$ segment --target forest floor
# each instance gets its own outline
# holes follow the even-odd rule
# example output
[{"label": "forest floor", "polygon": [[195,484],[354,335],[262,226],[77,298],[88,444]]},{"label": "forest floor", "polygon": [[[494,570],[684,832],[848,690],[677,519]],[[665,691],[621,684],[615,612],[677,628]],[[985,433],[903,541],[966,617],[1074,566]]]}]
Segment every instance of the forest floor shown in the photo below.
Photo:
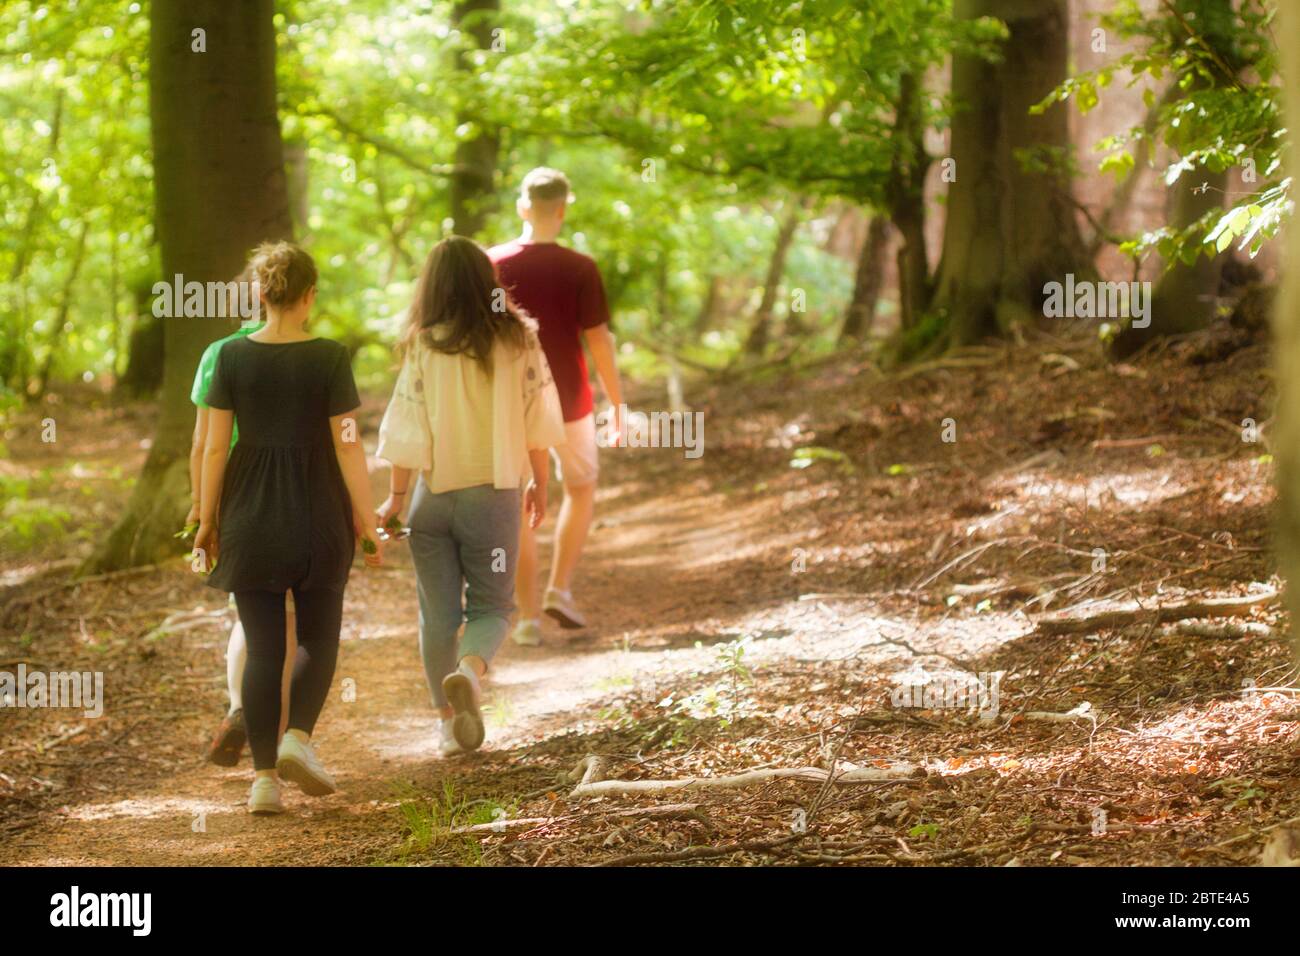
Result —
[{"label": "forest floor", "polygon": [[[416,644],[415,590],[404,546],[389,548],[387,568],[352,572],[336,685],[317,731],[318,750],[341,784],[338,795],[313,800],[290,788],[285,816],[255,819],[244,811],[251,763],[227,770],[203,763],[201,750],[225,706],[223,651],[230,622],[223,595],[204,586],[183,561],[77,584],[68,575],[120,508],[143,456],[152,414],[144,407],[91,406],[82,395],[12,422],[0,476],[26,496],[5,506],[32,516],[27,541],[6,540],[0,560],[0,669],[103,670],[107,704],[99,719],[68,710],[0,710],[0,864],[417,864],[542,865],[642,863],[1191,865],[1253,863],[1276,826],[1300,816],[1300,713],[1283,611],[1273,598],[1215,620],[1173,620],[1186,602],[1265,594],[1278,586],[1269,549],[1273,470],[1266,439],[1243,441],[1242,419],[1268,420],[1273,399],[1266,349],[1256,345],[1203,365],[1172,348],[1129,364],[1107,365],[1091,341],[1041,341],[1009,350],[977,350],[891,378],[850,359],[686,392],[705,417],[705,454],[689,461],[678,448],[606,450],[596,526],[574,590],[594,624],[580,633],[549,628],[543,648],[504,647],[488,686],[488,743],[474,755],[439,760]],[[756,769],[811,768],[740,786],[574,794],[576,782],[711,779]],[[993,672],[983,716],[924,693]],[[57,442],[40,442],[40,418],[58,418]],[[642,388],[632,406],[657,409],[663,397]],[[1143,609],[1126,617],[1086,620],[1114,608]],[[382,405],[369,400],[370,435]]]}]

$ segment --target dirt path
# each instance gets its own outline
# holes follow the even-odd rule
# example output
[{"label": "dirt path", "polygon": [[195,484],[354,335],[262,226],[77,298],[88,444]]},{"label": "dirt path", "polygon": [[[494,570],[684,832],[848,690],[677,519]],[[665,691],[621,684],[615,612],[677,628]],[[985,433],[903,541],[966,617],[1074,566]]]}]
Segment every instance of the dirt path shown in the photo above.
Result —
[{"label": "dirt path", "polygon": [[[389,567],[379,573],[354,572],[347,599],[343,640],[334,690],[316,733],[320,753],[336,774],[341,790],[332,797],[313,800],[287,788],[290,812],[280,819],[252,819],[242,807],[250,777],[247,755],[238,768],[226,770],[197,762],[153,779],[134,777],[128,791],[113,786],[100,798],[65,807],[54,821],[28,830],[4,847],[3,861],[51,865],[303,863],[303,827],[310,826],[311,843],[337,861],[363,849],[373,831],[392,832],[395,796],[404,780],[436,778],[453,764],[462,769],[573,726],[575,716],[607,696],[611,688],[698,666],[709,653],[694,650],[696,615],[700,567],[708,564],[714,549],[741,546],[735,515],[708,498],[619,501],[627,489],[619,486],[602,495],[600,524],[585,558],[580,593],[599,624],[583,632],[565,632],[548,625],[546,646],[539,648],[504,647],[487,690],[488,740],[482,755],[443,761],[435,756],[433,725],[415,639],[416,604],[408,553],[401,546],[390,550]],[[213,627],[203,641],[209,651],[219,650],[223,631]],[[210,723],[190,714],[181,724],[189,731]],[[637,644],[635,653],[624,649],[624,640]]]},{"label": "dirt path", "polygon": [[[1257,355],[1167,388],[1183,372],[1175,362],[1137,374],[1092,363],[1065,381],[1037,381],[1038,357],[1027,355],[1018,370],[941,372],[886,386],[838,368],[799,383],[797,409],[781,388],[763,384],[710,408],[708,454],[695,463],[668,449],[607,456],[596,527],[577,586],[595,626],[575,637],[550,627],[542,649],[504,648],[488,689],[488,745],[472,756],[439,760],[415,640],[415,590],[405,554],[380,573],[353,572],[336,684],[317,733],[320,751],[342,792],[316,801],[290,790],[287,815],[255,820],[243,810],[250,764],[226,772],[195,757],[224,701],[222,603],[180,566],[69,589],[57,583],[10,607],[0,657],[106,670],[111,679],[105,717],[79,726],[65,711],[0,715],[0,863],[65,864],[575,863],[579,862],[1144,863],[1251,862],[1271,824],[1300,815],[1296,792],[1300,715],[1288,694],[1242,692],[1291,680],[1291,658],[1274,605],[1253,610],[1236,633],[1194,635],[1147,624],[1043,640],[1034,635],[1034,614],[1094,602],[1224,596],[1263,586],[1273,573],[1266,549],[1271,468],[1216,423],[1190,428],[1184,405],[1223,422],[1263,408]],[[567,800],[573,766],[587,754],[602,754],[609,778],[657,780],[727,774],[758,767],[888,767],[903,762],[925,768],[909,780],[827,789],[801,780],[689,795],[689,806],[661,817],[619,817],[684,799],[680,794]],[[1004,674],[1000,717],[984,723],[961,711],[891,706],[899,672],[922,664],[934,676],[956,667]],[[219,613],[190,630],[156,634],[167,614],[195,607]],[[546,822],[459,836],[447,828],[503,818]],[[957,408],[965,443],[940,445],[935,423]],[[1086,704],[1091,718],[1047,723],[1024,719],[1026,711],[1064,712]],[[1093,567],[1097,547],[1109,556],[1106,572]]]}]

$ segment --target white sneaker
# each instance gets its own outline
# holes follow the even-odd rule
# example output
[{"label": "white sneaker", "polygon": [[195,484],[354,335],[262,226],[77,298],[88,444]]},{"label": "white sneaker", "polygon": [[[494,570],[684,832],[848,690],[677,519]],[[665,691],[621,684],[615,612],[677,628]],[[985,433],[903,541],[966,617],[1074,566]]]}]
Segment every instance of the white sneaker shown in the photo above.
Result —
[{"label": "white sneaker", "polygon": [[279,782],[274,778],[267,776],[256,776],[253,782],[247,804],[249,812],[253,814],[264,815],[278,814],[284,812],[284,807],[281,801]]},{"label": "white sneaker", "polygon": [[276,769],[282,778],[296,784],[306,793],[312,796],[323,796],[336,792],[337,787],[333,779],[324,769],[309,743],[303,743],[294,735],[286,732],[280,742]]},{"label": "white sneaker", "polygon": [[512,639],[514,643],[521,646],[534,647],[539,646],[543,643],[540,622],[534,618],[519,620],[512,632]]},{"label": "white sneaker", "polygon": [[548,588],[545,594],[544,603],[544,611],[559,623],[561,627],[571,629],[587,627],[586,618],[578,611],[569,591],[564,591],[554,588]]},{"label": "white sneaker", "polygon": [[454,719],[439,719],[439,738],[437,747],[439,756],[444,758],[463,753],[464,749],[457,740],[454,733]]},{"label": "white sneaker", "polygon": [[462,662],[457,670],[443,678],[442,687],[445,695],[454,710],[452,721],[454,738],[465,751],[476,750],[484,741],[485,731],[480,709],[481,691],[479,679],[470,666]]}]

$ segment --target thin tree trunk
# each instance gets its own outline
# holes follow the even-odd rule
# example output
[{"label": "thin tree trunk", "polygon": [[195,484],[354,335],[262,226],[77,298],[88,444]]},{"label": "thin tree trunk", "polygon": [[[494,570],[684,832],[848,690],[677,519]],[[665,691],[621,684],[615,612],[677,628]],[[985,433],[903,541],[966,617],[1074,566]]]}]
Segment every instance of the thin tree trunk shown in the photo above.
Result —
[{"label": "thin tree trunk", "polygon": [[772,318],[789,251],[803,216],[806,201],[802,200],[791,203],[779,229],[769,262],[759,306],[752,321],[750,333],[744,345],[745,354],[753,356],[760,355],[765,351],[770,339]]},{"label": "thin tree trunk", "polygon": [[[500,148],[500,130],[485,123],[481,115],[470,109],[457,113],[457,127],[470,126],[471,133],[457,142],[454,155],[454,168],[450,178],[450,205],[453,230],[456,234],[473,237],[482,230],[495,195],[494,183]],[[451,19],[454,27],[467,31],[481,50],[490,50],[493,39],[492,34],[500,9],[500,0],[460,0],[453,6]],[[456,67],[469,78],[475,76],[479,70],[463,51],[457,51]]]},{"label": "thin tree trunk", "polygon": [[[150,105],[155,177],[155,219],[165,280],[180,274],[186,282],[229,281],[243,270],[249,250],[262,241],[293,236],[276,99],[274,0],[189,0],[185,4],[157,2],[150,5]],[[204,348],[227,328],[223,323],[193,318],[162,318],[165,357],[159,416],[151,449],[125,514],[82,569],[85,574],[156,562],[180,549],[173,535],[184,519],[188,497],[188,451],[195,413],[188,396],[196,365]],[[200,24],[206,31],[207,53],[191,53],[192,32]]]},{"label": "thin tree trunk", "polygon": [[[33,254],[36,230],[42,208],[42,195],[34,188],[19,233],[14,260],[8,276],[9,289],[16,290],[10,300],[5,303],[4,328],[8,333],[0,337],[0,383],[8,384],[17,391],[25,392],[28,351],[24,331],[27,327],[27,290],[23,280]],[[52,120],[48,158],[57,161],[58,149],[63,123],[65,93],[61,86],[56,89]]]},{"label": "thin tree trunk", "polygon": [[114,388],[117,383],[123,345],[125,340],[123,324],[119,317],[119,302],[121,290],[119,237],[116,225],[116,207],[110,213],[110,264],[109,305],[110,319],[113,330],[113,357],[110,371]]},{"label": "thin tree trunk", "polygon": [[871,220],[867,235],[860,249],[857,265],[853,292],[839,336],[840,346],[865,338],[873,326],[880,291],[883,284],[885,256],[889,240],[890,224],[883,215],[876,214]]},{"label": "thin tree trunk", "polygon": [[33,397],[42,398],[46,393],[50,376],[68,320],[72,302],[75,296],[76,284],[84,261],[88,231],[88,221],[83,219],[80,228],[72,261],[60,293],[59,305],[48,338],[46,351],[41,363],[34,387],[31,393]]},{"label": "thin tree trunk", "polygon": [[694,321],[694,333],[697,338],[712,327],[716,315],[721,289],[721,278],[716,274],[712,274],[708,276],[704,295]]},{"label": "thin tree trunk", "polygon": [[[1068,162],[1051,162],[1052,157],[1068,157],[1072,151],[1065,105],[1057,103],[1038,116],[1028,111],[1065,78],[1068,65],[1068,3],[1064,0],[956,0],[955,13],[963,21],[989,15],[1004,20],[1010,32],[998,63],[969,54],[953,55],[952,86],[958,109],[952,121],[951,148],[956,177],[950,188],[942,254],[931,309],[947,318],[938,344],[960,345],[1010,333],[1014,327],[1041,322],[1045,284],[1071,273],[1082,279],[1092,275],[1076,219]],[[1048,168],[1026,169],[1020,158],[1023,151],[1048,160]]]},{"label": "thin tree trunk", "polygon": [[924,186],[930,159],[924,148],[924,122],[921,99],[921,84],[914,73],[908,72],[901,77],[892,141],[893,151],[889,181],[890,212],[893,223],[901,238],[897,259],[901,327],[905,330],[914,327],[929,307],[932,293],[925,233],[926,217]]}]

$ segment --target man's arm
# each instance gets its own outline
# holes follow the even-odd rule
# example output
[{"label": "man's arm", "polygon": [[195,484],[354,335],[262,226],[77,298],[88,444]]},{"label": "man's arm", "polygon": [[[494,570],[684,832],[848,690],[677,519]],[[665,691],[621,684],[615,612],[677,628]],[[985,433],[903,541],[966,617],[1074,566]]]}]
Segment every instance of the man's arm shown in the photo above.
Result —
[{"label": "man's arm", "polygon": [[620,420],[619,410],[623,402],[620,378],[616,362],[616,347],[614,338],[608,324],[604,323],[583,330],[583,336],[590,351],[597,375],[606,398],[612,406],[610,421],[611,446],[621,444],[618,439],[621,435],[623,424]]}]

